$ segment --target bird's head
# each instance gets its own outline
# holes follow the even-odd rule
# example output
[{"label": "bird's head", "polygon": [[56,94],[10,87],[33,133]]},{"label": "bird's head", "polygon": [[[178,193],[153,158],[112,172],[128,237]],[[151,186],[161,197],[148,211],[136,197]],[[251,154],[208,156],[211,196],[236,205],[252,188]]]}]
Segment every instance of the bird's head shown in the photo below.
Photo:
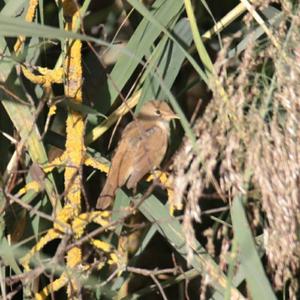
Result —
[{"label": "bird's head", "polygon": [[170,120],[179,118],[172,110],[168,104],[164,101],[158,100],[153,100],[149,101],[145,104],[142,107],[139,114],[137,115],[138,119],[147,120],[160,120],[169,122]]}]

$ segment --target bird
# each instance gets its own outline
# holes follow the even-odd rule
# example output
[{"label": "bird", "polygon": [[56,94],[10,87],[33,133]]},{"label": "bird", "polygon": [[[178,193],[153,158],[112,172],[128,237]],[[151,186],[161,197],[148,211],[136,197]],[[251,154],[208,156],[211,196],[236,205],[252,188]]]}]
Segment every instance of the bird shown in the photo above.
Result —
[{"label": "bird", "polygon": [[105,210],[111,207],[115,196],[116,190],[125,185],[129,189],[135,189],[139,181],[147,174],[159,167],[166,153],[168,145],[168,139],[170,134],[169,123],[172,119],[179,119],[166,102],[161,100],[150,100],[143,105],[138,115],[124,129],[112,159],[111,166],[109,170],[105,184],[97,200],[96,209]]}]

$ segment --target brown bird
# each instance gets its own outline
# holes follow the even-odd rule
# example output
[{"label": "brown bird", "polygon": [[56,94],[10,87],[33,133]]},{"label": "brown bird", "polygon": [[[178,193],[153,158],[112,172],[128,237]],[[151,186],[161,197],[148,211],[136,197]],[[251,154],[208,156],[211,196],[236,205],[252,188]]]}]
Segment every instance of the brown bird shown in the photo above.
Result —
[{"label": "brown bird", "polygon": [[159,166],[165,155],[167,149],[169,133],[169,120],[178,118],[166,102],[153,100],[148,102],[141,108],[140,112],[135,119],[126,126],[122,134],[121,139],[114,154],[106,182],[97,201],[96,208],[104,210],[110,207],[114,199],[116,190],[120,187],[126,184],[128,189],[136,188],[137,184],[145,175]]}]

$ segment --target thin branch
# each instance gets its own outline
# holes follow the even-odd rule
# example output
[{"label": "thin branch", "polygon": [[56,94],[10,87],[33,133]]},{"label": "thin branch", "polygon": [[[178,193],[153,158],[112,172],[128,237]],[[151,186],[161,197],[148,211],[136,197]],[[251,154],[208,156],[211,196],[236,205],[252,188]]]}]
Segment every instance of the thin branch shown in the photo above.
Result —
[{"label": "thin branch", "polygon": [[162,296],[162,297],[164,300],[168,300],[168,299],[161,285],[157,279],[154,275],[150,275],[150,276],[154,282],[157,286]]},{"label": "thin branch", "polygon": [[162,269],[158,270],[158,269],[151,270],[139,268],[133,267],[127,267],[126,270],[133,273],[145,276],[155,276],[163,274],[170,274],[177,275],[179,270],[177,267],[172,268]]}]

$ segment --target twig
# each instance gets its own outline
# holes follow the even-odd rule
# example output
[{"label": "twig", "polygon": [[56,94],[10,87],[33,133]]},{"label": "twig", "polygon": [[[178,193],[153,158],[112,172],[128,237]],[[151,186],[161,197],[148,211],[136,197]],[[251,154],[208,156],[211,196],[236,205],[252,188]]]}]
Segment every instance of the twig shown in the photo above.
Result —
[{"label": "twig", "polygon": [[15,299],[14,296],[24,287],[21,285],[17,286],[19,287],[14,287],[13,291],[6,295],[6,299],[8,300]]},{"label": "twig", "polygon": [[177,275],[177,274],[179,270],[177,267],[165,269],[157,270],[159,269],[149,270],[140,268],[132,267],[127,267],[126,270],[130,272],[145,276],[149,276],[154,275],[154,276],[164,274],[170,274]]},{"label": "twig", "polygon": [[31,104],[23,100],[18,96],[11,91],[6,87],[4,85],[1,81],[0,83],[0,89],[6,94],[15,100],[15,101],[27,106],[31,106]]},{"label": "twig", "polygon": [[226,207],[222,207],[213,209],[206,210],[201,212],[202,215],[207,214],[211,214],[219,212],[221,212],[229,210],[229,207],[228,206],[224,206]]},{"label": "twig", "polygon": [[68,233],[69,226],[68,226],[64,223],[44,213],[40,211],[36,208],[26,203],[25,203],[18,198],[13,195],[9,193],[5,193],[6,196],[10,199],[12,203],[16,203],[18,204],[30,212],[42,218],[57,224],[65,228],[66,229],[65,233]]},{"label": "twig", "polygon": [[104,282],[100,284],[100,288],[102,286],[104,286],[108,283],[120,272],[119,268],[117,268]]},{"label": "twig", "polygon": [[40,274],[44,272],[45,268],[44,266],[40,266],[32,270],[31,270],[25,273],[20,273],[22,274],[15,275],[8,277],[5,279],[5,283],[8,285],[12,285],[18,282],[19,281],[30,280],[30,278],[35,278],[40,275]]},{"label": "twig", "polygon": [[[3,275],[2,268],[2,262],[0,262],[0,285],[2,297],[3,300],[7,300],[6,288],[5,281],[5,280],[2,275]],[[4,271],[4,275],[5,277],[5,273]]]},{"label": "twig", "polygon": [[167,298],[165,293],[161,285],[157,279],[154,275],[150,275],[150,276],[154,282],[157,286],[161,294],[163,299],[166,300],[168,300],[168,298]]}]

